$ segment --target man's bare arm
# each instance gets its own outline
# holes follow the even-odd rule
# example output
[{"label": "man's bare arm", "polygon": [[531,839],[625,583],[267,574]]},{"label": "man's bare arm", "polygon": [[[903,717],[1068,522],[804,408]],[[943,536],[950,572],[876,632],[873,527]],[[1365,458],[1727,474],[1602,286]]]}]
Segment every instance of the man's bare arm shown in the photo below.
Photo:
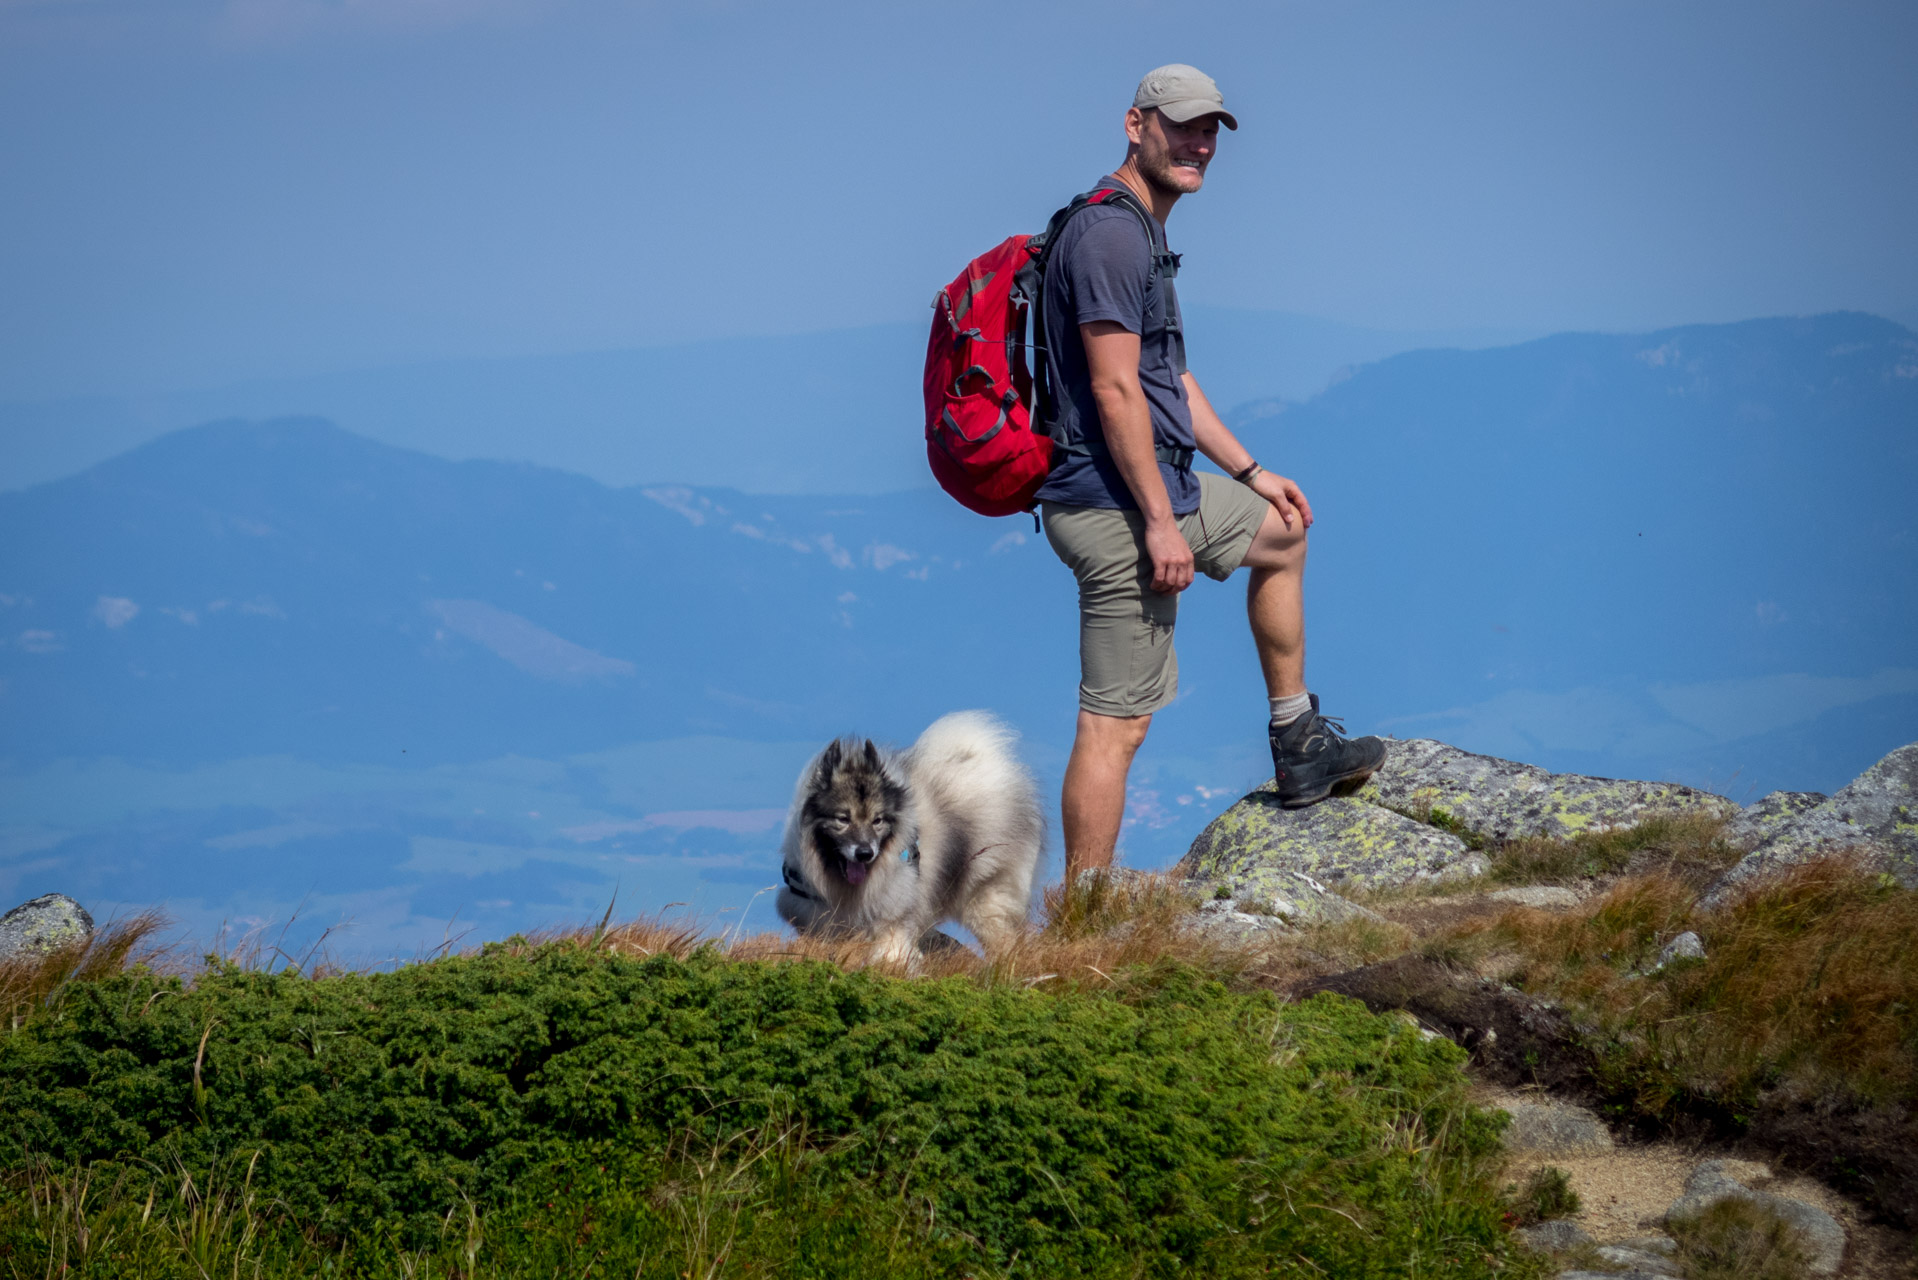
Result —
[{"label": "man's bare arm", "polygon": [[[1188,395],[1196,445],[1204,455],[1228,474],[1236,476],[1248,468],[1254,460],[1250,453],[1223,422],[1211,405],[1191,373],[1187,371],[1182,378]],[[1274,472],[1263,470],[1250,481],[1250,486],[1276,508],[1289,529],[1296,520],[1302,520],[1304,529],[1310,527],[1315,520],[1304,494],[1294,482]]]},{"label": "man's bare arm", "polygon": [[1153,564],[1152,590],[1164,594],[1182,591],[1194,581],[1193,555],[1177,525],[1155,451],[1149,406],[1139,379],[1140,337],[1115,321],[1099,321],[1079,325],[1087,359],[1091,385],[1109,453],[1144,517],[1146,550]]}]

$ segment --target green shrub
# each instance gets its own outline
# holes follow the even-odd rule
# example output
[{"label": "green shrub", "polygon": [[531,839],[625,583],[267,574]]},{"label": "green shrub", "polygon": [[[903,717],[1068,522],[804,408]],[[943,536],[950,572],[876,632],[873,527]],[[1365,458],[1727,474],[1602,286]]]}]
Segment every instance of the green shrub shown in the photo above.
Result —
[{"label": "green shrub", "polygon": [[[733,962],[714,952],[636,960],[558,944],[522,952],[504,947],[400,970],[318,978],[214,968],[191,984],[139,971],[70,987],[0,1045],[0,1158],[15,1182],[0,1214],[0,1259],[17,1274],[44,1274],[57,1250],[151,1247],[176,1254],[221,1204],[235,1267],[271,1254],[281,1275],[327,1260],[331,1274],[381,1274],[400,1255],[449,1259],[435,1274],[554,1274],[597,1256],[616,1273],[651,1275],[709,1274],[807,1274],[807,1259],[871,1254],[871,1274],[1205,1275],[1480,1276],[1501,1266],[1500,1205],[1489,1178],[1496,1124],[1463,1103],[1462,1052],[1333,996],[1287,1006],[1172,966],[1128,976],[1105,991],[1051,992],[843,972],[826,964]],[[131,1268],[126,1255],[87,1274],[173,1274],[162,1262]]]},{"label": "green shrub", "polygon": [[1514,1184],[1508,1191],[1513,1219],[1519,1225],[1532,1225],[1544,1221],[1574,1216],[1581,1210],[1581,1203],[1566,1172],[1555,1166],[1544,1166],[1533,1171],[1522,1184]]}]

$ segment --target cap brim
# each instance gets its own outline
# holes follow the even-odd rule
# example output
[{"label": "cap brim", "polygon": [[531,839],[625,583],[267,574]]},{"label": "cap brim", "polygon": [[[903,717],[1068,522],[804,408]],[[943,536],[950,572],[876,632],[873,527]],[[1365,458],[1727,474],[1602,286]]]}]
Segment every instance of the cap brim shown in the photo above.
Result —
[{"label": "cap brim", "polygon": [[1205,115],[1214,115],[1229,129],[1236,131],[1238,125],[1235,117],[1215,102],[1199,99],[1160,104],[1157,108],[1161,113],[1178,123],[1185,123]]}]

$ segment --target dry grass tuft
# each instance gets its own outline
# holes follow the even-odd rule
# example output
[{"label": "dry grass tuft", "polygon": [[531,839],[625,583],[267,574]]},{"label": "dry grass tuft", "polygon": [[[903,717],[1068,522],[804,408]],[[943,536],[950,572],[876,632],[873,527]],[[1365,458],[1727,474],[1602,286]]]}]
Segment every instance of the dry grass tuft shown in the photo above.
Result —
[{"label": "dry grass tuft", "polygon": [[1669,1224],[1679,1247],[1676,1258],[1688,1280],[1797,1280],[1805,1274],[1810,1255],[1800,1232],[1763,1205],[1729,1197],[1710,1206],[1695,1218],[1674,1220]]},{"label": "dry grass tuft", "polygon": [[88,943],[55,949],[44,954],[0,963],[0,1016],[6,1027],[18,1027],[33,1007],[48,1002],[71,983],[95,980],[119,973],[130,964],[156,962],[167,953],[154,941],[169,925],[162,913],[149,910],[111,921],[96,930]]},{"label": "dry grass tuft", "polygon": [[[1857,1104],[1918,1099],[1918,894],[1844,859],[1825,859],[1771,880],[1718,912],[1700,913],[1689,881],[1664,873],[1623,879],[1606,894],[1568,913],[1516,910],[1458,931],[1457,946],[1517,953],[1521,985],[1569,1002],[1597,1018],[1620,1052],[1649,1110],[1657,1115],[1682,1093],[1706,1094],[1732,1103],[1784,1087],[1800,1098]],[[1652,972],[1660,945],[1687,928],[1700,933],[1708,955]]]},{"label": "dry grass tuft", "polygon": [[1508,883],[1525,884],[1561,884],[1622,872],[1720,870],[1733,864],[1740,854],[1721,838],[1726,819],[1699,814],[1651,815],[1629,828],[1582,834],[1567,839],[1523,838],[1501,844],[1493,855],[1492,878]]}]

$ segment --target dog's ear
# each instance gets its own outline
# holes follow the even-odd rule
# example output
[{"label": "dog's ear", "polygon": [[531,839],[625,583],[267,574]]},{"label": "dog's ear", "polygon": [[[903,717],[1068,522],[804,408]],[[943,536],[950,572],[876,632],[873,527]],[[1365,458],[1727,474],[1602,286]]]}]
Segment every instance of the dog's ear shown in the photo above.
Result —
[{"label": "dog's ear", "polygon": [[882,770],[882,761],[878,750],[875,744],[870,738],[864,741],[863,750],[864,759],[873,771],[877,772]]},{"label": "dog's ear", "polygon": [[842,760],[842,749],[839,739],[834,739],[827,747],[820,757],[818,769],[819,777],[823,779],[829,778],[839,766]]}]

